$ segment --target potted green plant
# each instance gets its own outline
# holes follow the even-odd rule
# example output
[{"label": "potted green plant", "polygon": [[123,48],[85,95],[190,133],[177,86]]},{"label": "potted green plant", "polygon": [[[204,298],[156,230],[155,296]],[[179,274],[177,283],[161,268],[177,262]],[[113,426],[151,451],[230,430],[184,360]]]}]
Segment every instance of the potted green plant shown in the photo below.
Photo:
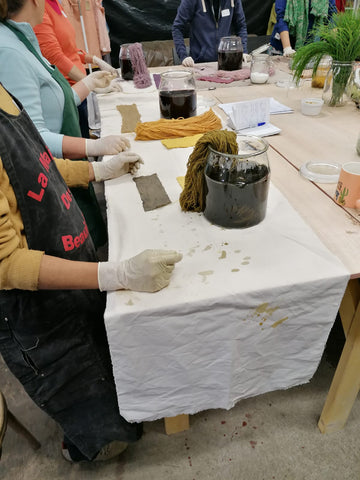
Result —
[{"label": "potted green plant", "polygon": [[324,93],[328,89],[329,97],[324,99],[329,105],[334,106],[341,104],[352,70],[353,62],[360,57],[360,11],[347,10],[344,12],[335,14],[329,22],[317,25],[313,29],[311,33],[313,39],[315,40],[298,49],[293,58],[292,67],[295,81],[299,82],[302,74],[310,62],[313,63],[313,76],[315,76],[318,66],[322,58],[327,55],[332,57],[332,65],[329,74],[331,81],[331,87],[327,81],[324,86]]}]

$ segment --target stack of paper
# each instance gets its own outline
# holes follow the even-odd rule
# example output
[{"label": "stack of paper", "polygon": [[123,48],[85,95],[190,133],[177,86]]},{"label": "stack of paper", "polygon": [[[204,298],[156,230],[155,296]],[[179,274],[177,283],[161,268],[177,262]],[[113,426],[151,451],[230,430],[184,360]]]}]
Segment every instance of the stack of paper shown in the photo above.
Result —
[{"label": "stack of paper", "polygon": [[282,104],[276,100],[272,97],[270,97],[270,114],[280,114],[293,113],[294,111],[293,109],[287,106]]},{"label": "stack of paper", "polygon": [[269,122],[270,116],[270,98],[261,98],[253,100],[219,105],[229,117],[228,122],[230,127],[242,134],[262,136],[268,136],[280,133],[281,130],[273,125]]}]

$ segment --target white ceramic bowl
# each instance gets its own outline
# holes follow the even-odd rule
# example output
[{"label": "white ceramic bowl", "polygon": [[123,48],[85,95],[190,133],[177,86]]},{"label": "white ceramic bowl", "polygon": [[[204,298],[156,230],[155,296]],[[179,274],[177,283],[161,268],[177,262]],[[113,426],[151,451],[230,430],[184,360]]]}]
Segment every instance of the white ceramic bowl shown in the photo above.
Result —
[{"label": "white ceramic bowl", "polygon": [[304,115],[316,115],[320,114],[324,102],[322,99],[316,98],[305,98],[301,100],[301,110]]}]

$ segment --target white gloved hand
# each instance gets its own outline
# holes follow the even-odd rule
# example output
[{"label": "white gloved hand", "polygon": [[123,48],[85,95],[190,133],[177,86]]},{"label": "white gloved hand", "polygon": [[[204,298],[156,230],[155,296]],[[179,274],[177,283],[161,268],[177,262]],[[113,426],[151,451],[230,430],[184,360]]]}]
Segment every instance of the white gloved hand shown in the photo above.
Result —
[{"label": "white gloved hand", "polygon": [[283,56],[288,57],[294,56],[293,55],[297,52],[290,46],[283,48]]},{"label": "white gloved hand", "polygon": [[100,291],[112,291],[120,289],[125,289],[148,292],[154,292],[160,290],[169,284],[171,275],[176,263],[182,259],[182,255],[176,251],[170,250],[146,250],[136,256],[121,262],[100,262],[98,265],[98,281]]},{"label": "white gloved hand", "polygon": [[95,181],[98,182],[115,178],[119,177],[128,173],[135,174],[143,163],[143,161],[139,155],[134,152],[125,151],[127,152],[122,152],[115,156],[107,160],[103,160],[100,162],[92,162],[92,166],[94,171]]},{"label": "white gloved hand", "polygon": [[245,61],[245,63],[251,63],[252,58],[251,55],[244,53],[243,54],[243,61]]},{"label": "white gloved hand", "polygon": [[92,60],[93,64],[97,65],[102,71],[107,71],[113,74],[117,75],[117,70],[108,63],[105,61],[96,56],[93,56]]},{"label": "white gloved hand", "polygon": [[120,152],[125,150],[130,147],[130,142],[125,136],[121,135],[111,135],[98,139],[85,139],[86,155],[87,157],[91,156],[114,155],[118,154]]},{"label": "white gloved hand", "polygon": [[185,67],[193,68],[195,64],[193,58],[189,56],[190,57],[186,57],[182,62],[182,65]]},{"label": "white gloved hand", "polygon": [[109,86],[102,88],[95,88],[94,91],[95,93],[100,94],[104,94],[116,92],[122,92],[121,81],[119,78],[116,78],[112,80]]},{"label": "white gloved hand", "polygon": [[108,72],[104,71],[98,71],[90,74],[81,80],[86,86],[90,91],[92,91],[96,88],[104,88],[110,85],[111,80],[114,79],[114,75]]}]

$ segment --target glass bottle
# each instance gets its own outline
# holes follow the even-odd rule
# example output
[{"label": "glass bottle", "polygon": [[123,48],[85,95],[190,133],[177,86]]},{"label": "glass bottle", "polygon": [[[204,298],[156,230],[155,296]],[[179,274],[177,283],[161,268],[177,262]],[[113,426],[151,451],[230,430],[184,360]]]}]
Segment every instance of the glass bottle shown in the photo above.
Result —
[{"label": "glass bottle", "polygon": [[159,88],[159,99],[160,113],[162,118],[170,119],[173,118],[186,118],[196,116],[197,108],[197,102],[195,78],[192,72],[180,70],[176,71],[168,71],[161,74]]},{"label": "glass bottle", "polygon": [[214,224],[229,228],[245,228],[253,226],[261,222],[265,218],[270,180],[270,168],[267,154],[268,144],[264,139],[253,136],[244,136],[238,135],[237,140],[239,150],[237,154],[231,154],[224,152],[219,152],[209,147],[205,172],[205,178],[207,187],[206,202],[204,216]]},{"label": "glass bottle", "polygon": [[227,37],[221,37],[218,48],[218,70],[224,70],[229,71],[238,70],[242,68],[243,55],[243,47],[242,42],[240,37],[234,36]]},{"label": "glass bottle", "polygon": [[257,54],[252,57],[250,71],[250,79],[252,83],[257,84],[262,84],[267,82],[269,78],[270,74],[270,59],[269,55],[265,54]]},{"label": "glass bottle", "polygon": [[323,88],[324,86],[325,80],[330,68],[331,64],[331,57],[327,55],[320,60],[317,70],[312,78],[312,81],[311,86],[314,88]]},{"label": "glass bottle", "polygon": [[130,44],[123,44],[120,46],[119,57],[119,63],[123,80],[132,80],[134,74],[131,61],[129,50],[129,48],[128,48]]},{"label": "glass bottle", "polygon": [[322,98],[323,98],[325,104],[332,106],[343,106],[348,100],[346,93],[354,62],[348,61],[341,61],[333,60],[330,68],[325,80]]}]

